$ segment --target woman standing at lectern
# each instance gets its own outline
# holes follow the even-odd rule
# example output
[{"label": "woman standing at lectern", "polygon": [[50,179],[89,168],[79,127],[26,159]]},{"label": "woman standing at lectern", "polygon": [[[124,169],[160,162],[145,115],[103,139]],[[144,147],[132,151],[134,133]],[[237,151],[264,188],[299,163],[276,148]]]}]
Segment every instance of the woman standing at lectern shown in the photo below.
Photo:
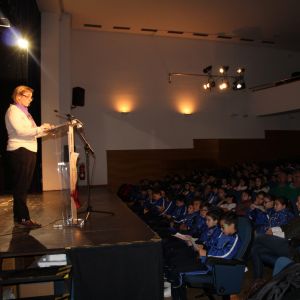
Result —
[{"label": "woman standing at lectern", "polygon": [[10,172],[12,178],[13,190],[13,210],[15,225],[24,228],[38,228],[42,226],[31,219],[28,208],[26,203],[27,199],[27,194],[30,187],[36,163],[37,143],[37,136],[48,131],[52,125],[45,123],[38,127],[28,111],[28,108],[33,99],[32,97],[34,91],[30,87],[21,85],[15,88],[12,95],[13,102],[8,109],[5,116],[5,121],[8,137],[7,151],[9,160]]}]

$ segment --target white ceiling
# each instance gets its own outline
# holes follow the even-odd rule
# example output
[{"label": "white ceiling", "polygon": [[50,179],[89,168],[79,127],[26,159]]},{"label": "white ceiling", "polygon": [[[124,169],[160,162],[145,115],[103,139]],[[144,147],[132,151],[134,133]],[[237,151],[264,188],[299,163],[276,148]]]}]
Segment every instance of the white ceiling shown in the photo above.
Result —
[{"label": "white ceiling", "polygon": [[[196,38],[255,45],[260,46],[268,46],[287,49],[296,51],[300,51],[300,0],[212,0],[208,1],[202,0],[37,0],[40,10],[58,13],[67,13],[72,15],[72,27],[76,29],[124,32],[138,34],[164,35],[183,38]],[[142,29],[150,29],[153,31],[146,31]]]}]

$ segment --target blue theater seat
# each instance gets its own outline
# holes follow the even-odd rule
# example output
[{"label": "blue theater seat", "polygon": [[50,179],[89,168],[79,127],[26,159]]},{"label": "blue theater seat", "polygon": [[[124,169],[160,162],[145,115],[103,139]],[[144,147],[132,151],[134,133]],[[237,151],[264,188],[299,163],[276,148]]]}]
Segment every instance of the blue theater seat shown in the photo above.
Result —
[{"label": "blue theater seat", "polygon": [[[238,233],[242,243],[234,259],[228,260],[229,259],[209,258],[207,262],[212,266],[212,271],[207,274],[200,274],[196,272],[190,272],[183,275],[184,288],[186,286],[198,288],[202,288],[210,299],[214,299],[213,295],[223,296],[223,299],[229,299],[231,294],[236,294],[240,293],[246,267],[244,259],[252,239],[253,233],[252,226],[249,220],[243,217],[238,217]],[[186,299],[185,292],[183,292],[181,299]]]}]

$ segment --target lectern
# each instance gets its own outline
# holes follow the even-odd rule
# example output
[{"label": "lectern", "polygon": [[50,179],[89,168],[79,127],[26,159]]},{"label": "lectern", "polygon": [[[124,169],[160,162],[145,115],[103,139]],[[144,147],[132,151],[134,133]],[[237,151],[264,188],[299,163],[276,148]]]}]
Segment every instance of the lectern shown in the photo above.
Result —
[{"label": "lectern", "polygon": [[63,215],[63,226],[84,226],[84,220],[78,219],[77,214],[77,209],[79,205],[76,186],[77,180],[77,162],[79,154],[74,151],[74,128],[80,128],[83,126],[81,121],[74,118],[62,124],[56,126],[47,132],[46,135],[62,136],[67,133],[68,139],[68,148],[69,168],[66,163],[59,164],[59,171],[63,174],[65,178],[69,178],[69,194],[66,205],[65,204]]}]

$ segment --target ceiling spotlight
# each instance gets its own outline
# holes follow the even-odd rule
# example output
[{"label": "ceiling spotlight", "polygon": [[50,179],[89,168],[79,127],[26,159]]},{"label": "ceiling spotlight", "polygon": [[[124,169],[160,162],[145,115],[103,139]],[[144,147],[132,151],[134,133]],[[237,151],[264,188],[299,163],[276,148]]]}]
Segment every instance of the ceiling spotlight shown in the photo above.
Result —
[{"label": "ceiling spotlight", "polygon": [[211,91],[214,87],[218,87],[220,91],[231,89],[236,90],[241,90],[246,88],[245,79],[244,81],[245,68],[239,67],[235,68],[235,73],[233,74],[228,71],[230,67],[229,65],[224,66],[220,66],[217,73],[213,73],[213,66],[209,65],[203,69],[203,74],[197,73],[169,73],[169,82],[171,82],[171,76],[189,76],[204,77],[204,82],[202,82],[202,86],[204,90],[208,90]]},{"label": "ceiling spotlight", "polygon": [[238,68],[236,71],[237,73],[241,75],[242,74],[246,71],[245,70],[244,68]]},{"label": "ceiling spotlight", "polygon": [[203,88],[206,90],[210,88],[210,84],[209,83],[205,83],[204,85],[203,83]]},{"label": "ceiling spotlight", "polygon": [[211,90],[211,88],[215,87],[215,81],[211,80],[213,79],[208,79],[208,82],[204,84],[203,83],[203,87],[206,91],[207,89]]},{"label": "ceiling spotlight", "polygon": [[232,89],[235,90],[241,90],[246,88],[246,84],[245,83],[243,80],[237,80],[233,82]]},{"label": "ceiling spotlight", "polygon": [[230,66],[221,66],[219,69],[219,73],[224,74],[228,71],[229,67]]},{"label": "ceiling spotlight", "polygon": [[222,81],[219,85],[219,89],[222,90],[224,90],[228,88],[229,86],[229,85],[228,81]]},{"label": "ceiling spotlight", "polygon": [[212,70],[212,66],[210,65],[211,66],[207,66],[207,67],[203,69],[203,73],[208,74],[206,73],[210,74]]}]

